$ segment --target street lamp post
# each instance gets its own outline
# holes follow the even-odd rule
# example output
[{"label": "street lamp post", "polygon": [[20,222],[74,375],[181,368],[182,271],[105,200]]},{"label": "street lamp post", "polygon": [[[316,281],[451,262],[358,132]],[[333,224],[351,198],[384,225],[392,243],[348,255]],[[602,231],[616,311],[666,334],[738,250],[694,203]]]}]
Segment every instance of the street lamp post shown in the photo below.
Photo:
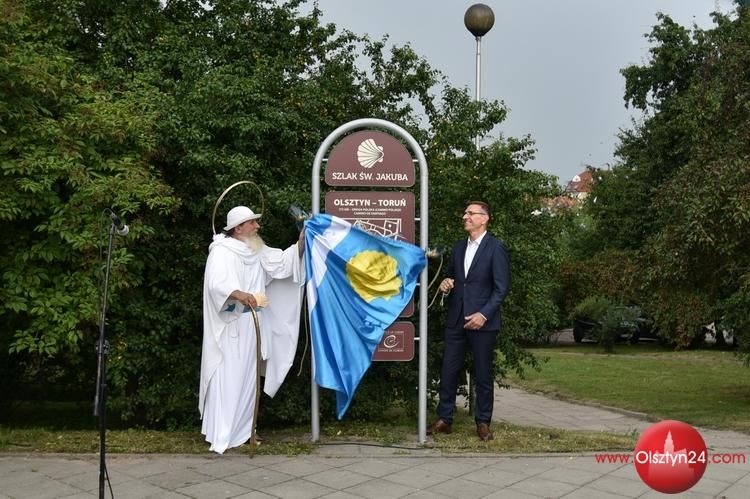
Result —
[{"label": "street lamp post", "polygon": [[[475,91],[475,98],[478,103],[481,98],[481,40],[484,35],[492,29],[495,20],[493,11],[488,5],[481,4],[475,4],[468,8],[464,17],[464,23],[466,27],[474,36],[476,40],[476,68]],[[478,151],[480,139],[478,134],[475,139],[475,145]]]},{"label": "street lamp post", "polygon": [[[466,10],[464,17],[464,23],[466,28],[474,35],[476,42],[476,63],[475,86],[475,99],[478,104],[481,98],[481,40],[484,35],[492,29],[495,20],[493,11],[489,6],[480,3],[473,5]],[[466,373],[468,388],[469,410],[472,413],[475,403],[474,384],[470,374]],[[475,138],[475,146],[477,151],[479,151],[480,143],[480,137],[478,133]]]}]

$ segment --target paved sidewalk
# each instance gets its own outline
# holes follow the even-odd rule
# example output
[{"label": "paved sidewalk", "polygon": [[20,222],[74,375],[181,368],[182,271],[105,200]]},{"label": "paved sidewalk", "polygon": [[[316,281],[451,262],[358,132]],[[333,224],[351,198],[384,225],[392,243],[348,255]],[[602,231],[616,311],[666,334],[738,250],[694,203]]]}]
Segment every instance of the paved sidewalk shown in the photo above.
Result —
[{"label": "paved sidewalk", "polygon": [[[638,479],[632,465],[594,463],[592,456],[520,456],[450,457],[423,455],[419,452],[363,455],[360,448],[340,449],[331,454],[324,448],[321,454],[295,457],[275,456],[186,456],[164,455],[131,456],[113,455],[107,460],[115,498],[362,498],[528,498],[551,497],[582,498],[664,497],[651,490]],[[0,456],[0,497],[26,498],[89,498],[98,496],[98,462],[95,456],[82,457],[74,456]],[[676,497],[706,498],[711,497],[746,498],[750,489],[750,478],[747,466],[726,466],[708,469],[702,480],[692,490]]]},{"label": "paved sidewalk", "polygon": [[[653,491],[640,480],[632,464],[600,464],[595,462],[593,453],[562,455],[444,455],[432,449],[400,449],[354,445],[322,445],[315,454],[295,457],[277,456],[203,455],[107,455],[107,464],[115,498],[400,498],[540,498],[544,497],[587,498],[637,498],[670,497]],[[98,455],[32,455],[0,454],[0,498],[98,498]],[[495,415],[503,420],[524,425],[626,433],[645,429],[651,424],[634,414],[554,400],[516,390],[497,389]],[[688,492],[671,497],[706,498],[712,497],[745,499],[750,496],[750,463],[709,465],[702,479]],[[750,455],[750,435],[699,429],[713,453],[726,452]]]},{"label": "paved sidewalk", "polygon": [[641,414],[614,408],[606,408],[584,405],[557,400],[540,395],[527,393],[518,389],[496,389],[493,413],[497,419],[521,425],[578,430],[599,431],[617,433],[640,433],[654,423]]}]

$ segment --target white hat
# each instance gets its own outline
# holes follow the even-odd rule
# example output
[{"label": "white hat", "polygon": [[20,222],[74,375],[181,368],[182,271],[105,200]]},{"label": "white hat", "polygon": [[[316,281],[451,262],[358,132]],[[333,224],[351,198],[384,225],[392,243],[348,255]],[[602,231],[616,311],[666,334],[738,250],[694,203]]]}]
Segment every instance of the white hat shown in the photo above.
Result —
[{"label": "white hat", "polygon": [[241,224],[250,220],[255,220],[261,218],[261,214],[256,214],[249,208],[245,206],[238,206],[231,209],[227,214],[227,225],[223,228],[226,232]]}]

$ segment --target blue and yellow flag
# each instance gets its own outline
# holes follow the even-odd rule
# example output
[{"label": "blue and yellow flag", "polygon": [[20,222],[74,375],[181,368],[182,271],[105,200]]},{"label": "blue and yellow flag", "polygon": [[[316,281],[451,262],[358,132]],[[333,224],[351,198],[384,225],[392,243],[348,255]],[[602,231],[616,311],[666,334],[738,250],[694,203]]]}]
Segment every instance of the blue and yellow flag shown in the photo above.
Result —
[{"label": "blue and yellow flag", "polygon": [[337,217],[319,213],[305,222],[307,285],[307,296],[312,338],[315,382],[320,386],[336,391],[337,415],[340,420],[351,403],[355,390],[372,361],[373,354],[387,327],[396,320],[413,295],[420,273],[426,264],[425,252],[415,245],[370,234]]}]

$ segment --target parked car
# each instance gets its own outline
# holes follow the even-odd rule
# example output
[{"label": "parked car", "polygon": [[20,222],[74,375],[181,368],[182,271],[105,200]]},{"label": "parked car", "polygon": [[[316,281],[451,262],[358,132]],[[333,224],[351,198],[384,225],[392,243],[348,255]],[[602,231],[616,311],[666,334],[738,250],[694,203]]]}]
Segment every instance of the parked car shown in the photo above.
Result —
[{"label": "parked car", "polygon": [[657,341],[658,339],[657,331],[653,319],[645,314],[641,314],[637,319],[637,328],[630,340],[633,344],[637,343],[641,340],[652,341]]},{"label": "parked car", "polygon": [[624,305],[613,303],[603,296],[590,296],[580,302],[574,309],[572,313],[573,321],[573,335],[575,342],[581,343],[584,339],[608,343],[629,341],[636,344],[641,338],[653,337],[653,321],[643,315],[639,307],[631,305]]},{"label": "parked car", "polygon": [[[604,326],[601,322],[582,319],[575,319],[573,326],[573,338],[576,343],[580,343],[584,340],[596,341],[600,341],[601,330]],[[635,321],[623,321],[613,332],[615,342],[625,342],[638,343],[641,337],[641,323],[639,319]]]},{"label": "parked car", "polygon": [[584,339],[595,340],[593,335],[593,331],[597,324],[596,322],[583,319],[574,319],[573,328],[573,338],[576,343],[581,343]]}]

